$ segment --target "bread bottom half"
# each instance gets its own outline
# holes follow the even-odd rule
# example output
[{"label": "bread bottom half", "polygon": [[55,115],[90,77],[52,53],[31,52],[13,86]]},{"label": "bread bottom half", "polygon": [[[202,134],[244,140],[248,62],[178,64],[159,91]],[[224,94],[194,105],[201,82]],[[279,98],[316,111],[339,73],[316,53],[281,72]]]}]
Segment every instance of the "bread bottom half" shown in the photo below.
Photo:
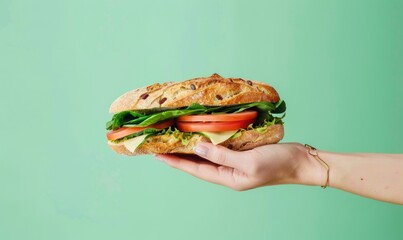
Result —
[{"label": "bread bottom half", "polygon": [[[190,154],[194,154],[193,147],[199,142],[211,142],[208,138],[198,134],[193,134],[191,138],[190,138],[185,146],[181,140],[176,138],[171,134],[166,134],[162,135],[158,135],[147,138],[144,143],[137,148],[132,154],[122,143],[116,144],[109,141],[108,144],[114,151],[120,154],[131,156],[149,154],[166,154],[171,153]],[[219,144],[220,145],[236,151],[243,151],[252,149],[264,145],[277,143],[284,137],[284,129],[282,124],[276,124],[268,127],[265,131],[260,133],[254,130],[250,130],[242,131],[239,137],[229,139]]]}]

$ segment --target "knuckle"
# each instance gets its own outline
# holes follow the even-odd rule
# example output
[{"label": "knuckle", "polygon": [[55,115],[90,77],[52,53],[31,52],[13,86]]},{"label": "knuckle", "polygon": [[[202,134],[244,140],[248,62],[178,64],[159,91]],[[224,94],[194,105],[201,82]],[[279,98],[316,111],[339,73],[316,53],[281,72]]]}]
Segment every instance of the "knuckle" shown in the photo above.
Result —
[{"label": "knuckle", "polygon": [[250,160],[249,158],[248,171],[249,175],[254,176],[256,176],[260,174],[262,169],[262,168],[259,163],[257,159],[253,156],[252,155]]},{"label": "knuckle", "polygon": [[252,161],[250,165],[249,166],[249,170],[248,168],[249,175],[254,176],[258,175],[260,171],[260,168],[257,164]]},{"label": "knuckle", "polygon": [[228,161],[227,157],[224,150],[223,152],[219,147],[215,148],[214,149],[211,153],[210,158],[215,160],[218,164],[225,165],[226,165]]},{"label": "knuckle", "polygon": [[248,188],[244,186],[238,185],[235,185],[231,186],[231,189],[239,192],[245,191],[249,189],[250,188]]},{"label": "knuckle", "polygon": [[233,186],[232,189],[236,191],[240,192],[244,190],[242,187],[238,186]]}]

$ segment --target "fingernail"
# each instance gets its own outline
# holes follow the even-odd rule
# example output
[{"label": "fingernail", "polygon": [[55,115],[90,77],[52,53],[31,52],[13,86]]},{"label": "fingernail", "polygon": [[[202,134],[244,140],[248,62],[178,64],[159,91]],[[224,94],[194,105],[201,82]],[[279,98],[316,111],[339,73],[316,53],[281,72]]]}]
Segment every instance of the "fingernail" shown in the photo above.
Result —
[{"label": "fingernail", "polygon": [[193,149],[196,154],[202,157],[206,157],[208,153],[208,149],[207,147],[200,144],[196,145]]},{"label": "fingernail", "polygon": [[163,157],[159,155],[154,155],[154,157],[158,160],[162,162],[166,162],[165,161]]}]

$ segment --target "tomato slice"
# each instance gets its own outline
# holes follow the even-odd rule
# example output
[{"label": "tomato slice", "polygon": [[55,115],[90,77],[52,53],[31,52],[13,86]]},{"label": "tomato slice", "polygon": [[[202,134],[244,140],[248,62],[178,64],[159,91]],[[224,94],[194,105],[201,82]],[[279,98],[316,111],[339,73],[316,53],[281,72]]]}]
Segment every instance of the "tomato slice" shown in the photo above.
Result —
[{"label": "tomato slice", "polygon": [[116,130],[108,132],[107,135],[107,139],[110,140],[116,140],[124,137],[137,132],[143,131],[143,130],[148,128],[152,128],[160,130],[168,127],[174,124],[174,120],[171,119],[160,123],[153,124],[149,126],[143,127],[122,127]]},{"label": "tomato slice", "polygon": [[230,121],[220,122],[176,122],[176,125],[178,129],[184,132],[201,132],[205,131],[214,132],[219,132],[235,130],[242,129],[240,128],[246,129],[249,125],[250,124],[254,122],[254,118],[249,120],[237,121],[228,122]]},{"label": "tomato slice", "polygon": [[176,119],[177,122],[229,122],[240,121],[254,119],[257,117],[257,111],[253,111],[249,110],[249,111],[240,112],[240,113],[218,114],[207,114],[193,115],[181,116]]}]

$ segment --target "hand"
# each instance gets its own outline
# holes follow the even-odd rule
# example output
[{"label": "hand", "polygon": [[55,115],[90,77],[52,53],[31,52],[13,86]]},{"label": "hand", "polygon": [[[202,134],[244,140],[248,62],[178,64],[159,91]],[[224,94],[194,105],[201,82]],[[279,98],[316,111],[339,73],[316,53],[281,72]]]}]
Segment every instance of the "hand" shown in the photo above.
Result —
[{"label": "hand", "polygon": [[[306,171],[300,171],[304,169],[311,170],[312,166],[306,166],[313,163],[306,160],[306,149],[303,145],[296,143],[287,143],[267,145],[263,146],[247,151],[240,152],[231,150],[220,146],[216,146],[210,143],[199,143],[195,148],[196,155],[174,155],[164,154],[156,155],[156,158],[171,166],[204,180],[229,187],[235,190],[245,190],[263,186],[290,183],[301,183],[301,178],[308,179],[316,174],[311,175]],[[313,184],[315,183],[304,180],[306,184]],[[317,166],[313,166],[315,170]]]},{"label": "hand", "polygon": [[[223,185],[236,190],[245,190],[267,185],[284,184],[324,185],[327,181],[327,171],[315,158],[308,154],[307,148],[297,143],[286,143],[266,145],[247,151],[239,152],[209,143],[199,143],[195,149],[196,155],[156,155],[158,159],[173,167],[210,182]],[[326,162],[330,169],[329,187],[333,187],[359,195],[392,203],[403,204],[403,154],[350,153],[337,153],[317,150],[317,154]]]}]

